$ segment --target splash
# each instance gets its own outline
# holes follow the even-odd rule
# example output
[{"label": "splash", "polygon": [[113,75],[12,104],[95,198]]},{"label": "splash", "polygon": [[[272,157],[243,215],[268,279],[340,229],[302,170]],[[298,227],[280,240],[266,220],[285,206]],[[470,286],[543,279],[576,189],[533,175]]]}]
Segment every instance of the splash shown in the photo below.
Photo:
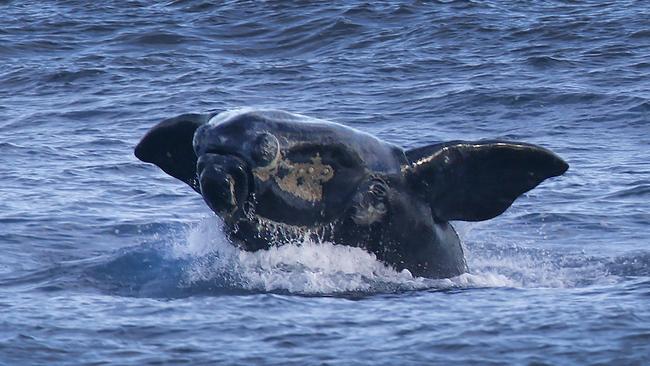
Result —
[{"label": "splash", "polygon": [[510,243],[502,237],[496,236],[474,231],[475,225],[468,224],[460,225],[462,234],[465,238],[465,253],[471,272],[479,278],[487,278],[494,277],[496,283],[501,279],[504,286],[519,288],[571,288],[595,285],[607,285],[620,281],[619,277],[611,273],[610,268],[611,259],[605,258],[596,258],[588,256],[583,252],[559,252],[543,248],[543,244],[532,240],[520,243]]},{"label": "splash", "polygon": [[276,247],[266,251],[250,252],[242,251],[230,244],[224,234],[222,224],[215,225],[215,220],[211,218],[202,221],[188,230],[187,242],[175,244],[175,254],[193,257],[192,265],[187,269],[184,284],[189,285],[221,278],[227,278],[234,281],[231,285],[259,291],[284,291],[292,293],[319,294],[347,293],[352,292],[376,293],[420,290],[442,290],[454,288],[510,287],[517,288],[568,288],[612,284],[620,279],[609,272],[608,260],[587,257],[582,253],[557,253],[539,248],[533,243],[531,248],[515,244],[503,243],[503,238],[485,237],[475,225],[465,224],[456,225],[461,236],[470,240],[464,246],[471,272],[453,278],[436,280],[412,276],[408,270],[398,272],[379,261],[375,256],[361,249],[335,244],[305,236],[293,244]]},{"label": "splash", "polygon": [[284,291],[292,293],[315,294],[325,294],[359,292],[370,292],[419,289],[432,287],[427,279],[415,278],[407,271],[397,272],[377,260],[375,256],[361,249],[334,244],[324,241],[314,241],[313,237],[305,236],[302,240],[265,250],[254,252],[249,252],[238,249],[228,241],[223,230],[223,224],[210,217],[189,229],[186,242],[176,242],[172,247],[172,253],[176,258],[190,259],[190,264],[185,270],[183,286],[192,286],[199,284],[222,282],[221,286],[240,287],[255,291]]},{"label": "splash", "polygon": [[154,242],[121,250],[113,256],[95,259],[86,271],[96,287],[128,296],[163,297],[181,297],[199,294],[218,295],[238,293],[281,293],[311,295],[360,296],[401,292],[503,287],[514,288],[577,288],[595,285],[606,285],[621,281],[626,276],[647,276],[650,258],[646,255],[616,258],[596,258],[587,256],[583,253],[568,253],[539,249],[541,244],[532,240],[528,243],[507,244],[500,236],[487,234],[481,230],[474,230],[475,225],[457,225],[460,236],[466,238],[465,252],[471,272],[447,279],[430,279],[412,276],[408,270],[398,272],[377,260],[375,256],[361,249],[335,244],[319,239],[318,235],[305,235],[287,244],[256,252],[242,251],[230,243],[223,230],[223,224],[212,215],[189,227],[179,227],[169,230]]},{"label": "splash", "polygon": [[240,288],[252,291],[273,292],[284,292],[302,294],[381,293],[389,293],[419,290],[443,290],[455,288],[492,287],[515,287],[521,284],[500,273],[468,273],[449,279],[431,279],[413,276],[408,270],[397,271],[377,260],[376,256],[361,249],[332,243],[307,235],[291,244],[287,244],[256,252],[243,251],[231,244],[224,233],[222,222],[210,217],[189,228],[185,239],[174,242],[171,251],[173,257],[190,263],[184,268],[181,287],[217,287]]}]

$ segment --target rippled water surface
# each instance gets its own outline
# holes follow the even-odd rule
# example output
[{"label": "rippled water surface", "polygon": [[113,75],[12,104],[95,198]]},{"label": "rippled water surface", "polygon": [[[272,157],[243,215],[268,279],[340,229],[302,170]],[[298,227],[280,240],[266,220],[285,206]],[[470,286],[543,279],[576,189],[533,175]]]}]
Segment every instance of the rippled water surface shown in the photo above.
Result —
[{"label": "rippled water surface", "polygon": [[[536,364],[649,364],[650,360],[650,8],[645,1],[484,1],[324,2],[228,1],[218,5],[205,1],[144,2],[0,1],[0,341],[0,364],[242,364],[253,365]],[[325,243],[308,242],[257,253],[240,252],[227,242],[217,220],[191,189],[132,156],[132,148],[148,128],[162,119],[185,112],[217,111],[241,106],[272,107],[337,121],[408,148],[443,140],[494,138],[526,141],[548,147],[570,162],[571,170],[523,196],[501,217],[482,223],[456,223],[466,251],[471,273],[445,280],[417,278],[388,269],[362,250]]]}]

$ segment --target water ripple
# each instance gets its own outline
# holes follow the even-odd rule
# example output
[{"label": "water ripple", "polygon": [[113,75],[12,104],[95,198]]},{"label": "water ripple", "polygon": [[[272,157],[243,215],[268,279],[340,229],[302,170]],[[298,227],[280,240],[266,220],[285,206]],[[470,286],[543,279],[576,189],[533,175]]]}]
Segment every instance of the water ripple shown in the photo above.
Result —
[{"label": "water ripple", "polygon": [[[388,364],[397,358],[408,364],[486,363],[505,364],[648,364],[648,333],[650,192],[648,18],[642,2],[561,1],[539,2],[446,0],[393,2],[283,2],[172,0],[161,3],[69,0],[37,4],[0,0],[0,154],[0,241],[4,253],[0,262],[0,364],[154,363],[295,364]],[[546,182],[517,200],[503,216],[473,226],[456,223],[466,247],[471,273],[454,279],[430,281],[389,270],[366,253],[319,242],[262,253],[239,252],[226,241],[214,243],[219,233],[197,234],[213,218],[198,195],[156,169],[136,161],[131,150],[148,128],[168,116],[186,112],[217,111],[244,105],[285,109],[347,124],[408,148],[444,140],[498,138],[529,141],[552,149],[572,164],[566,176]]]}]

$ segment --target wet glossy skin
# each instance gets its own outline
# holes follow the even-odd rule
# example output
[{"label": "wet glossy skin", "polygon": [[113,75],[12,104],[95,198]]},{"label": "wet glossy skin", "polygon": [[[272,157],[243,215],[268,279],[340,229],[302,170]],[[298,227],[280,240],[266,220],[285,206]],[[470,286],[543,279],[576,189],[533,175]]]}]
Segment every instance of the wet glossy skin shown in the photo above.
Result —
[{"label": "wet glossy skin", "polygon": [[[407,268],[416,275],[435,277],[454,276],[467,270],[459,240],[452,227],[446,223],[435,224],[430,208],[407,186],[401,170],[409,164],[402,149],[379,140],[372,136],[341,125],[276,111],[253,111],[226,114],[215,117],[196,131],[193,142],[199,161],[198,169],[203,197],[209,206],[227,222],[232,236],[243,248],[250,250],[265,249],[273,245],[312,236],[316,239],[365,248],[398,270]],[[233,201],[229,192],[240,192]],[[220,186],[214,182],[229,182]],[[246,177],[241,171],[250,172]],[[248,194],[244,201],[244,189]]]},{"label": "wet glossy skin", "polygon": [[156,164],[169,174],[185,182],[202,195],[208,206],[225,221],[227,231],[234,243],[246,250],[259,250],[309,238],[363,248],[397,270],[409,270],[413,275],[438,278],[455,276],[467,271],[460,240],[448,220],[485,220],[499,215],[522,193],[533,188],[546,178],[562,174],[569,166],[549,151],[535,145],[497,141],[469,142],[461,141],[431,145],[408,151],[346,126],[280,111],[246,109],[225,112],[215,115],[184,115],[164,121],[150,130],[136,148],[135,154],[142,160]]},{"label": "wet glossy skin", "polygon": [[[231,179],[232,186],[247,185],[257,215],[270,220],[300,226],[313,226],[330,223],[343,214],[360,184],[372,174],[399,175],[401,167],[407,163],[403,152],[400,148],[381,141],[372,136],[341,125],[278,111],[251,111],[247,112],[228,112],[215,117],[196,131],[193,143],[196,154],[200,159],[207,154],[238,158],[249,173],[249,184]],[[199,177],[206,167],[202,164],[198,169]],[[243,209],[243,202],[239,200],[239,210]]]}]

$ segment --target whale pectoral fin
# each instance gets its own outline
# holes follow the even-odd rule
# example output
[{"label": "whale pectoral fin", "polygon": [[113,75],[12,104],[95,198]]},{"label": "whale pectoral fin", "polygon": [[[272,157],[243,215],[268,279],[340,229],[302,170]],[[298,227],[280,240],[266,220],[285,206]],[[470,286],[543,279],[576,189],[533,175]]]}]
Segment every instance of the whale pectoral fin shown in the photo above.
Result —
[{"label": "whale pectoral fin", "polygon": [[136,157],[142,161],[155,164],[165,172],[170,175],[186,183],[196,191],[200,193],[200,189],[196,175],[197,158],[193,148],[193,137],[197,128],[207,122],[212,114],[184,114],[179,116],[165,120],[150,129],[135,148],[134,153]]},{"label": "whale pectoral fin", "polygon": [[548,178],[561,175],[568,169],[568,164],[552,152],[536,145],[515,142],[493,141],[468,142],[464,141],[453,141],[410,150],[405,153],[411,164],[405,170],[406,179],[416,191],[421,193],[429,203],[436,219],[443,220],[482,221],[498,216],[506,210],[518,196],[530,190]]}]

